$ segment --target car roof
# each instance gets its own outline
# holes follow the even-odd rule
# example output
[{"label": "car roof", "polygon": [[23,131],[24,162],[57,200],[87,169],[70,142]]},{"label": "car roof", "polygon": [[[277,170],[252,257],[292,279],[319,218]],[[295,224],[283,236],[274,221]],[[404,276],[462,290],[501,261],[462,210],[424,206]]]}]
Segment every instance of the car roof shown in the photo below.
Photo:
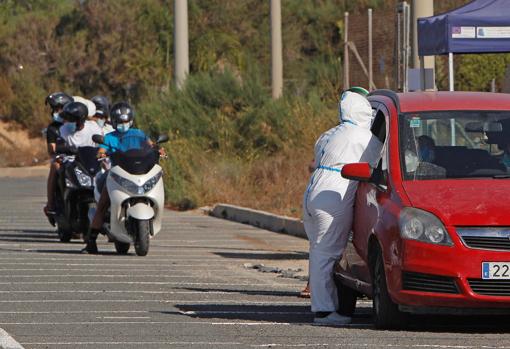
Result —
[{"label": "car roof", "polygon": [[429,92],[416,92],[398,93],[388,90],[375,90],[370,95],[370,99],[382,101],[381,98],[386,102],[392,102],[396,107],[398,111],[403,113],[425,111],[465,110],[510,110],[510,94],[500,93],[476,92],[451,92],[447,91]]}]

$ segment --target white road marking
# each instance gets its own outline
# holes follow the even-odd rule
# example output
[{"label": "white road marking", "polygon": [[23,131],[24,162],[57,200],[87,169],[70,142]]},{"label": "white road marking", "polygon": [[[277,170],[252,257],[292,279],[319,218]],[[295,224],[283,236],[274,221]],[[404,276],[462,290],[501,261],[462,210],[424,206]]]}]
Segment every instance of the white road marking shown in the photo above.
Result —
[{"label": "white road marking", "polygon": [[0,300],[0,303],[82,303],[86,302],[97,303],[148,303],[152,302],[159,303],[166,303],[193,304],[197,303],[221,305],[226,304],[245,304],[268,305],[280,305],[284,306],[289,305],[309,305],[309,302],[296,302],[260,301],[238,300],[240,301],[232,300],[216,300],[212,299],[208,300],[180,300],[158,299],[130,299],[124,300],[114,299],[110,300],[104,299],[89,299],[91,300],[81,299],[55,300],[44,300],[36,299],[34,300]]},{"label": "white road marking", "polygon": [[237,342],[181,342],[159,341],[149,341],[145,342],[27,342],[22,344],[29,345],[50,345],[54,346],[58,345],[69,346],[84,345],[88,346],[95,345],[136,345],[141,348],[145,345],[154,345],[161,344],[169,346],[177,346],[175,345],[184,346],[192,345],[207,346],[223,346],[227,345],[232,346],[239,346],[244,344]]},{"label": "white road marking", "polygon": [[40,326],[45,325],[49,325],[53,326],[58,325],[93,325],[116,324],[149,324],[153,325],[160,324],[174,324],[197,325],[225,325],[229,326],[233,325],[250,326],[276,326],[274,325],[288,326],[297,324],[304,325],[310,325],[310,323],[300,323],[278,322],[253,322],[231,321],[218,322],[204,321],[120,321],[77,321],[75,322],[12,322],[8,323],[4,322],[0,322],[0,325],[31,325],[29,326],[35,325]]},{"label": "white road marking", "polygon": [[[66,281],[25,281],[19,282],[15,281],[13,282],[0,282],[0,285],[38,285],[61,284],[103,284],[101,285],[110,284],[125,284],[156,285],[202,285],[241,286],[254,286],[253,283],[228,283],[206,282],[167,282],[133,281]],[[276,284],[271,284],[271,287],[295,287],[297,284],[278,284],[274,283]]]},{"label": "white road marking", "polygon": [[13,338],[4,330],[0,328],[0,348],[5,349],[24,349],[22,345],[20,344]]},{"label": "white road marking", "polygon": [[151,317],[137,317],[119,316],[105,316],[103,317],[95,317],[98,319],[151,319]]}]

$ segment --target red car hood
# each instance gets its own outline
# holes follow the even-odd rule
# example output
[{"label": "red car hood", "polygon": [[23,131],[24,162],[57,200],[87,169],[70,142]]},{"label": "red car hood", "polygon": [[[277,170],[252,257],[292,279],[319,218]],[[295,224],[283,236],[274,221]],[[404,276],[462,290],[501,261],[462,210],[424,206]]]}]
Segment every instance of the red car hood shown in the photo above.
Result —
[{"label": "red car hood", "polygon": [[453,180],[434,180],[404,181],[403,186],[413,207],[419,208],[433,213],[440,218],[446,225],[465,226],[510,226],[510,179],[457,179]]}]

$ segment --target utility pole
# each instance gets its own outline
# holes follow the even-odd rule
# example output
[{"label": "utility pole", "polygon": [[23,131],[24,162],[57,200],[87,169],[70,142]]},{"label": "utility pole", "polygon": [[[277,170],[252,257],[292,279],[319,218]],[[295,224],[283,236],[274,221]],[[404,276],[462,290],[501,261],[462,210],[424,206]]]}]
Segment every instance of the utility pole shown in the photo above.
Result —
[{"label": "utility pole", "polygon": [[417,22],[418,18],[434,16],[434,5],[433,0],[412,0],[412,26],[411,26],[413,33],[412,47],[413,55],[413,68],[420,68],[422,63],[424,68],[435,69],[435,60],[434,56],[426,56],[421,59],[422,62],[420,64],[420,58],[418,55],[418,41]]},{"label": "utility pole", "polygon": [[374,88],[373,75],[373,44],[372,40],[373,40],[372,26],[373,22],[372,15],[372,8],[368,9],[368,63],[368,72],[369,76],[368,81],[369,79],[368,89],[371,90]]},{"label": "utility pole", "polygon": [[189,54],[188,31],[188,11],[187,0],[174,0],[174,43],[175,67],[175,79],[177,88],[181,90],[189,72]]},{"label": "utility pole", "polygon": [[281,0],[270,0],[271,8],[270,12],[271,24],[271,53],[272,63],[271,67],[272,87],[272,98],[277,99],[282,96],[283,88],[283,70],[282,47],[281,12]]},{"label": "utility pole", "polygon": [[343,64],[344,86],[344,90],[348,89],[350,84],[349,79],[349,51],[348,30],[348,25],[349,13],[345,11],[344,16],[344,60]]}]

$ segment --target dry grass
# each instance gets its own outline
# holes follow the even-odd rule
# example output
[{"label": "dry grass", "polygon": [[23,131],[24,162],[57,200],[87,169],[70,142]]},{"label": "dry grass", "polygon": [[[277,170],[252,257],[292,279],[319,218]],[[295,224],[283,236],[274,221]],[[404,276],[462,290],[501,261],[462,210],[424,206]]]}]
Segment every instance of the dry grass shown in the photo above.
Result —
[{"label": "dry grass", "polygon": [[29,133],[18,125],[11,123],[0,121],[0,167],[14,167],[29,166],[39,164],[43,162],[47,159],[46,145],[45,140],[41,137],[37,137],[33,138],[29,137]]},{"label": "dry grass", "polygon": [[240,162],[229,161],[222,159],[216,159],[207,163],[198,191],[201,192],[201,201],[207,203],[225,202],[272,212],[289,216],[300,217],[302,197],[309,177],[307,166],[311,158],[309,150],[304,148],[292,152],[254,161],[248,164]]}]

